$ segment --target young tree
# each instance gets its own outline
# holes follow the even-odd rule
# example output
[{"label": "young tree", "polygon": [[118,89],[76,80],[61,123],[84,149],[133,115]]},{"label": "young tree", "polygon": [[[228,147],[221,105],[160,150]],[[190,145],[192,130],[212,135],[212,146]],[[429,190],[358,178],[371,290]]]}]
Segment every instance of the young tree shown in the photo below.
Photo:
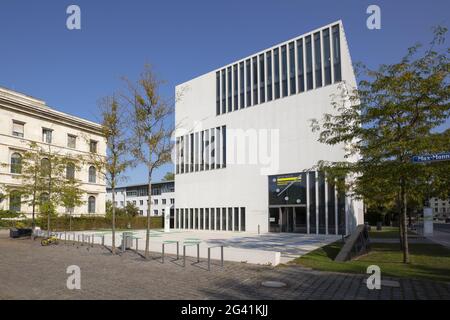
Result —
[{"label": "young tree", "polygon": [[356,156],[356,161],[331,162],[321,162],[318,166],[333,178],[351,175],[355,177],[351,186],[356,194],[366,199],[387,202],[394,201],[397,205],[400,221],[401,246],[403,250],[403,263],[409,263],[409,254],[407,232],[407,206],[409,197],[423,198],[426,189],[429,194],[434,192],[434,184],[430,182],[439,180],[439,188],[443,191],[442,183],[446,184],[447,190],[449,181],[443,182],[439,174],[450,171],[450,163],[414,164],[411,160],[411,156],[445,151],[449,151],[449,133],[437,130],[450,116],[449,66],[448,47],[439,52],[436,47],[443,43],[446,28],[436,27],[435,36],[428,49],[422,51],[420,45],[413,46],[400,62],[390,65],[382,65],[375,71],[362,66],[363,78],[359,83],[359,89],[347,88],[345,83],[341,84],[342,93],[334,98],[335,114],[325,114],[322,122],[313,121],[313,130],[321,130],[319,141],[330,145],[345,144],[348,151],[347,157]]},{"label": "young tree", "polygon": [[130,127],[132,131],[131,150],[136,161],[145,165],[148,172],[148,206],[146,236],[145,258],[148,258],[149,254],[150,224],[151,200],[151,185],[153,172],[162,165],[170,161],[172,145],[171,137],[173,129],[169,118],[173,111],[172,105],[163,99],[160,94],[160,88],[163,82],[156,77],[151,67],[147,65],[141,74],[139,80],[135,83],[127,81],[129,90],[127,95],[123,97],[131,107],[132,114]]},{"label": "young tree", "polygon": [[129,150],[127,143],[126,129],[127,127],[125,110],[113,95],[112,97],[106,97],[100,101],[99,106],[101,113],[102,132],[105,138],[107,147],[106,158],[100,157],[94,157],[94,161],[98,171],[102,174],[110,187],[112,192],[112,201],[111,205],[112,217],[112,253],[116,254],[115,233],[116,211],[115,190],[119,182],[125,178],[123,175],[126,169],[134,163],[128,158]]}]

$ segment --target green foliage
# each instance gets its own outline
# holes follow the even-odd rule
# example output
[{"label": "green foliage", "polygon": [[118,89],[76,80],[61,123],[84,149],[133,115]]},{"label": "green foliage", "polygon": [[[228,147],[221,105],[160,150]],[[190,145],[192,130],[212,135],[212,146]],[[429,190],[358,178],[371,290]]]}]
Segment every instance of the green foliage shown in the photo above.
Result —
[{"label": "green foliage", "polygon": [[167,172],[163,178],[162,181],[173,181],[175,178],[175,176],[173,172]]}]

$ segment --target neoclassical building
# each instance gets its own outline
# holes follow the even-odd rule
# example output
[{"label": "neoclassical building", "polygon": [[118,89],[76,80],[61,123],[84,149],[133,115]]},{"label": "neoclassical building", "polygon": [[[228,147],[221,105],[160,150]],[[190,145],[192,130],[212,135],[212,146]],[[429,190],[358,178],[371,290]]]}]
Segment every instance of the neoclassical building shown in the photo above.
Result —
[{"label": "neoclassical building", "polygon": [[[58,111],[47,106],[45,102],[17,92],[0,87],[0,164],[0,210],[10,210],[17,211],[27,214],[31,214],[31,208],[17,195],[5,194],[6,186],[13,187],[20,184],[21,168],[20,164],[22,155],[29,147],[30,143],[34,142],[45,149],[49,148],[53,152],[76,158],[91,159],[98,159],[106,155],[106,141],[102,135],[101,126],[96,123]],[[106,183],[93,164],[86,160],[81,167],[74,171],[73,167],[67,168],[67,174],[80,181],[84,194],[84,205],[74,208],[58,208],[58,214],[69,213],[75,215],[94,214],[102,216],[105,212]]]}]

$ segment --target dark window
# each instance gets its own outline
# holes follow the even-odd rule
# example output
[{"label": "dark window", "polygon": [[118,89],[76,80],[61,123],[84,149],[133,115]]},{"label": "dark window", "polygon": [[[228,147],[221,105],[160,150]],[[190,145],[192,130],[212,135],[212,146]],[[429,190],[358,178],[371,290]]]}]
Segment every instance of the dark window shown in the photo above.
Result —
[{"label": "dark window", "polygon": [[195,162],[194,168],[196,172],[199,170],[198,152],[199,148],[199,133],[197,132],[195,133],[194,150],[194,164]]},{"label": "dark window", "polygon": [[226,217],[227,213],[226,212],[227,209],[226,208],[222,208],[222,231],[226,231],[227,230],[226,227],[226,219],[227,221]]},{"label": "dark window", "polygon": [[244,108],[245,107],[244,102],[245,81],[244,74],[244,62],[241,62],[239,65],[239,70],[240,76],[239,74],[240,80],[240,85],[239,83],[240,89],[240,103],[239,101],[240,108]]},{"label": "dark window", "polygon": [[176,209],[176,217],[175,224],[175,228],[178,229],[180,228],[179,217],[179,209]]},{"label": "dark window", "polygon": [[192,172],[194,168],[194,152],[195,148],[194,139],[194,135],[192,132],[190,135],[190,149],[189,147],[190,155],[190,161],[189,165],[190,169],[190,172]]},{"label": "dark window", "polygon": [[341,65],[340,42],[339,25],[335,25],[337,26],[333,26],[332,30],[333,50],[334,70],[334,82],[342,81],[341,80]]},{"label": "dark window", "polygon": [[225,113],[226,113],[226,75],[225,70],[224,68],[221,72],[222,79],[221,84],[222,82],[222,114]]},{"label": "dark window", "polygon": [[239,231],[239,209],[240,208],[236,207],[234,209],[234,231]]},{"label": "dark window", "polygon": [[205,225],[204,229],[207,230],[209,230],[209,208],[205,208],[204,211],[205,209]]},{"label": "dark window", "polygon": [[204,149],[205,144],[204,141],[204,131],[201,131],[200,136],[200,158],[201,156],[200,163],[200,171],[203,171],[204,169],[205,160],[204,157],[205,156]]},{"label": "dark window", "polygon": [[76,141],[77,137],[73,135],[68,135],[67,146],[69,148],[75,149],[76,147]]},{"label": "dark window", "polygon": [[220,72],[218,72],[220,71],[216,72],[216,115],[220,115]]},{"label": "dark window", "polygon": [[338,223],[337,221],[338,227],[338,233],[342,235],[346,233],[346,224],[345,205],[345,192],[338,189],[338,200],[337,198],[338,204],[337,202],[338,208]]},{"label": "dark window", "polygon": [[237,64],[233,66],[233,98],[233,109],[236,110],[238,109],[238,66]]},{"label": "dark window", "polygon": [[291,42],[289,45],[289,69],[290,89],[290,94],[295,94],[296,92],[296,86],[295,67],[295,49],[294,42]]},{"label": "dark window", "polygon": [[88,199],[88,213],[95,213],[96,211],[96,200],[94,196],[90,196]]},{"label": "dark window", "polygon": [[328,199],[327,203],[328,207],[328,233],[331,234],[336,234],[335,203],[335,188],[333,183],[328,182],[328,191]]},{"label": "dark window", "polygon": [[313,73],[312,58],[312,51],[311,36],[307,36],[305,39],[306,59],[306,78],[307,90],[309,90],[313,88],[313,76],[312,71]]},{"label": "dark window", "polygon": [[97,141],[91,140],[90,141],[90,152],[93,153],[97,153]]},{"label": "dark window", "polygon": [[209,170],[209,130],[205,130],[204,133],[205,145],[204,150],[205,156],[204,154],[205,162],[205,170]]},{"label": "dark window", "polygon": [[210,220],[211,230],[215,230],[215,210],[216,209],[212,208],[210,210]]},{"label": "dark window", "polygon": [[245,231],[246,228],[244,227],[246,226],[245,219],[245,207],[241,207],[240,210],[241,222],[240,231]]},{"label": "dark window", "polygon": [[303,43],[303,39],[299,39],[301,40],[297,40],[297,62],[298,82],[298,90],[299,92],[303,92],[305,91],[304,80],[304,64]]},{"label": "dark window", "polygon": [[22,156],[18,153],[13,153],[11,156],[11,164],[10,171],[11,173],[20,174],[22,170]]},{"label": "dark window", "polygon": [[13,121],[13,126],[12,135],[15,136],[20,137],[24,137],[24,124],[23,122]]},{"label": "dark window", "polygon": [[323,29],[323,40],[324,60],[324,69],[325,85],[331,84],[331,65],[330,46],[330,42],[329,29],[325,29],[324,31]]},{"label": "dark window", "polygon": [[259,57],[259,61],[260,79],[260,103],[264,103],[265,101],[265,75],[264,71],[265,69],[264,64],[265,66],[264,54],[261,54]]},{"label": "dark window", "polygon": [[215,129],[211,129],[213,130],[210,130],[210,142],[209,144],[211,164],[210,165],[211,169],[215,169],[216,168],[215,165]]},{"label": "dark window", "polygon": [[176,174],[179,174],[180,172],[180,153],[179,155],[180,147],[180,139],[178,136],[176,139],[176,148],[178,155],[177,153],[176,170]]},{"label": "dark window", "polygon": [[197,231],[199,228],[199,217],[198,208],[195,208],[195,212],[194,225],[196,227],[194,227]]},{"label": "dark window", "polygon": [[203,230],[204,228],[204,209],[202,208],[200,208],[200,230]]},{"label": "dark window", "polygon": [[72,163],[68,163],[66,166],[66,179],[72,180],[75,179],[75,165]]},{"label": "dark window", "polygon": [[253,57],[252,63],[253,65],[253,105],[259,104],[258,103],[258,72],[257,61],[257,57]]},{"label": "dark window", "polygon": [[20,212],[21,210],[21,194],[17,191],[13,191],[10,193],[9,200],[9,210],[15,212]]},{"label": "dark window", "polygon": [[326,233],[325,208],[326,205],[325,200],[325,177],[323,172],[319,172],[318,177],[318,186],[319,192],[318,196],[319,214],[319,232],[320,234],[324,234]]},{"label": "dark window", "polygon": [[216,208],[216,230],[221,230],[220,224],[221,222],[221,216],[220,214],[221,210],[220,208]]},{"label": "dark window", "polygon": [[267,65],[266,63],[267,73],[267,101],[271,101],[272,99],[272,53],[273,52],[269,51],[266,53],[266,57]]},{"label": "dark window", "polygon": [[96,170],[94,166],[90,166],[88,171],[89,175],[89,180],[87,180],[91,183],[96,183]]},{"label": "dark window", "polygon": [[310,219],[310,233],[316,233],[316,191],[315,184],[316,180],[315,176],[315,172],[309,172],[309,199]]},{"label": "dark window", "polygon": [[251,106],[251,69],[250,60],[246,60],[246,97],[247,101],[246,102],[246,107]]},{"label": "dark window", "polygon": [[287,95],[288,88],[287,77],[287,50],[285,45],[281,47],[282,68],[282,97],[288,96]]},{"label": "dark window", "polygon": [[42,142],[50,144],[52,143],[52,132],[53,130],[45,128],[43,128],[42,131]]},{"label": "dark window", "polygon": [[232,80],[231,67],[228,67],[227,70],[227,85],[228,91],[227,95],[228,107],[228,112],[231,112],[232,110]]},{"label": "dark window", "polygon": [[322,73],[321,52],[320,31],[314,34],[314,45],[315,65],[315,80],[316,88],[322,86]]},{"label": "dark window", "polygon": [[222,126],[222,131],[221,129],[222,135],[222,154],[223,160],[222,167],[226,167],[226,126]]},{"label": "dark window", "polygon": [[228,228],[227,229],[228,231],[232,231],[233,227],[233,223],[232,225],[233,219],[233,208],[228,208],[228,225],[227,223]]},{"label": "dark window", "polygon": [[274,81],[275,97],[273,98],[278,99],[280,96],[280,79],[279,60],[279,49],[277,48],[275,49],[274,50]]},{"label": "dark window", "polygon": [[190,229],[194,229],[194,209],[191,208],[190,211]]}]

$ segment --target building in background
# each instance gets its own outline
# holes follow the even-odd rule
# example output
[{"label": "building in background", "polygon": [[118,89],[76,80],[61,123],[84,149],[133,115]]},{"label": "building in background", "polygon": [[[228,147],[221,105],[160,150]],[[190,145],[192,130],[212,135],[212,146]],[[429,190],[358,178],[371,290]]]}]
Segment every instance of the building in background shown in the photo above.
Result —
[{"label": "building in background", "polygon": [[[115,197],[116,207],[120,208],[124,208],[127,203],[133,203],[139,210],[139,215],[143,216],[148,214],[148,184],[139,184],[135,185],[132,185],[115,188]],[[168,207],[172,211],[166,213],[172,213],[172,219],[173,217],[173,211],[175,204],[174,181],[164,181],[162,182],[152,183],[151,208],[150,216],[164,216]],[[111,188],[107,188],[107,193],[106,200],[112,202],[112,192]]]},{"label": "building in background", "polygon": [[450,197],[449,199],[445,199],[431,198],[429,204],[430,202],[430,206],[433,210],[433,215],[435,219],[442,220],[450,219]]},{"label": "building in background", "polygon": [[[6,165],[0,167],[0,193],[4,192],[4,187],[17,185],[21,181],[13,177],[21,174],[14,165],[21,162],[21,153],[28,149],[29,143],[34,142],[43,147],[50,147],[56,153],[67,155],[77,158],[83,157],[88,158],[94,153],[99,156],[106,156],[106,142],[102,134],[101,126],[96,123],[67,114],[48,107],[45,102],[8,89],[0,88],[0,163]],[[80,180],[85,193],[83,206],[75,208],[56,208],[59,214],[69,213],[74,215],[93,214],[105,215],[105,204],[106,184],[93,165],[87,162],[80,170],[73,173],[76,179]],[[16,195],[9,196],[0,198],[0,209],[16,211],[31,215],[32,208],[20,202],[23,199],[11,199],[11,197],[21,197]]]},{"label": "building in background", "polygon": [[175,94],[183,94],[175,107],[176,135],[176,155],[175,196],[176,200],[175,229],[267,232],[294,232],[312,234],[348,234],[359,224],[363,223],[362,204],[338,193],[332,181],[326,181],[323,175],[313,169],[319,160],[337,161],[344,160],[345,146],[330,146],[318,142],[318,133],[312,133],[310,119],[322,119],[324,114],[333,112],[332,96],[357,86],[342,22],[337,21],[224,66],[177,86]]}]

